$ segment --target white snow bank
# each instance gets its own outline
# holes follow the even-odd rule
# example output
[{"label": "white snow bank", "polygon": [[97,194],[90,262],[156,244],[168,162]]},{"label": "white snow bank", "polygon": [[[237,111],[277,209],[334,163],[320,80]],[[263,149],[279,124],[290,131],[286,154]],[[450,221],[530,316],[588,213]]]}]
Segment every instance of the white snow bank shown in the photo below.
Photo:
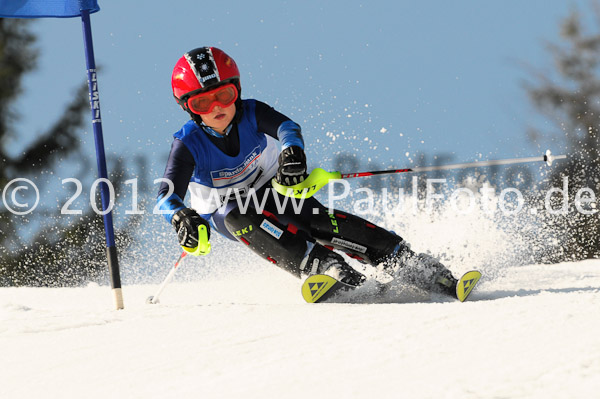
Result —
[{"label": "white snow bank", "polygon": [[434,298],[425,302],[397,304],[304,304],[300,296],[298,281],[282,272],[262,269],[253,274],[183,283],[175,281],[165,289],[161,305],[145,305],[146,297],[154,293],[155,285],[124,286],[125,310],[113,312],[109,287],[90,286],[83,288],[0,288],[0,389],[2,398],[168,398],[172,397],[241,398],[372,397],[383,398],[458,398],[515,397],[540,398],[595,397],[600,391],[600,260],[567,264],[525,266],[507,270],[501,278],[483,281],[468,303],[460,303]]}]

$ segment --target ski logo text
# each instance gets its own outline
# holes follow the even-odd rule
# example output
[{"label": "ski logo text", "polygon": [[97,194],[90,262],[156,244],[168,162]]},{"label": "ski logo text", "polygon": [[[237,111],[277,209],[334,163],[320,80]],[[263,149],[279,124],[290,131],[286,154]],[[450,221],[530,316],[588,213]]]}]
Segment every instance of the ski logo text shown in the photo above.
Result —
[{"label": "ski logo text", "polygon": [[248,226],[234,232],[233,235],[237,237],[244,235],[252,231],[253,230],[253,226],[251,225]]},{"label": "ski logo text", "polygon": [[92,123],[101,123],[100,109],[99,96],[97,80],[96,69],[89,69],[88,71],[89,77],[88,82],[90,89],[90,104],[93,114],[93,118]]},{"label": "ski logo text", "polygon": [[337,220],[334,215],[335,214],[329,213],[330,220],[333,227],[333,233],[339,233],[339,230]]},{"label": "ski logo text", "polygon": [[334,244],[340,245],[340,246],[351,249],[357,252],[364,253],[366,253],[367,249],[366,247],[356,243],[345,240],[335,237],[330,241]]},{"label": "ski logo text", "polygon": [[266,219],[261,223],[260,228],[261,228],[271,235],[277,239],[280,239],[283,233],[283,230],[282,230],[267,220]]},{"label": "ski logo text", "polygon": [[294,190],[293,194],[296,196],[302,196],[307,195],[312,192],[315,191],[316,191],[317,187],[316,184],[305,188],[303,188]]}]

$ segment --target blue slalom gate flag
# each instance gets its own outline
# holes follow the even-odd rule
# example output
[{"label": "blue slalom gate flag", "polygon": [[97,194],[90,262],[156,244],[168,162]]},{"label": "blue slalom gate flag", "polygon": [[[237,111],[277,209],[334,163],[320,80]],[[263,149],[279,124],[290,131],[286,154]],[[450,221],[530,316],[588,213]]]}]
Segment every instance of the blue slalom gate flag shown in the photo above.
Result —
[{"label": "blue slalom gate flag", "polygon": [[107,184],[107,171],[100,110],[100,104],[95,60],[93,48],[90,14],[99,11],[98,0],[0,0],[0,17],[9,18],[40,18],[55,17],[60,18],[81,17],[89,88],[90,102],[92,114],[92,124],[96,146],[96,152],[98,167],[98,176],[100,180],[101,195],[106,243],[106,250],[109,275],[115,303],[117,309],[124,309],[121,288],[121,283],[113,223],[109,188]]},{"label": "blue slalom gate flag", "polygon": [[88,10],[90,14],[99,11],[98,0],[2,0],[0,3],[0,17],[9,18],[33,18],[56,17],[61,18],[80,17],[82,10]]}]

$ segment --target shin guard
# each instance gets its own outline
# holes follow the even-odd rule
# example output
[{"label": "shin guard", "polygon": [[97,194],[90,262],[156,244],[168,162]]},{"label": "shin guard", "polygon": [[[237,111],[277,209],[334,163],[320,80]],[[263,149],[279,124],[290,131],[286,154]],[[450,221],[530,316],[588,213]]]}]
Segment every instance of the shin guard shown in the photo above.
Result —
[{"label": "shin guard", "polygon": [[357,216],[336,210],[331,214],[322,208],[319,213],[311,219],[311,232],[314,238],[324,245],[346,252],[349,256],[362,262],[369,263],[376,266],[383,263],[391,257],[410,250],[408,246],[401,237],[389,231],[375,225]]}]

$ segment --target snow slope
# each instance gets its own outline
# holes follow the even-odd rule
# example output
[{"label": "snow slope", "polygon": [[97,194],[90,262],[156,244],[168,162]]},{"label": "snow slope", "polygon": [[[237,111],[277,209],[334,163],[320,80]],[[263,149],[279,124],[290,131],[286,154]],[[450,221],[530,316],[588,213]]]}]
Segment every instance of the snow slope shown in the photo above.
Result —
[{"label": "snow slope", "polygon": [[190,282],[175,281],[165,289],[160,305],[145,305],[146,296],[154,293],[157,285],[137,285],[124,287],[126,310],[113,312],[109,287],[92,285],[82,288],[0,288],[0,397],[5,398],[262,398],[346,397],[351,398],[597,398],[600,388],[600,260],[552,265],[538,265],[509,268],[500,276],[482,282],[468,303],[459,303],[435,297],[384,304],[304,304],[300,296],[298,281],[282,272],[259,268],[242,276],[208,277]]}]

